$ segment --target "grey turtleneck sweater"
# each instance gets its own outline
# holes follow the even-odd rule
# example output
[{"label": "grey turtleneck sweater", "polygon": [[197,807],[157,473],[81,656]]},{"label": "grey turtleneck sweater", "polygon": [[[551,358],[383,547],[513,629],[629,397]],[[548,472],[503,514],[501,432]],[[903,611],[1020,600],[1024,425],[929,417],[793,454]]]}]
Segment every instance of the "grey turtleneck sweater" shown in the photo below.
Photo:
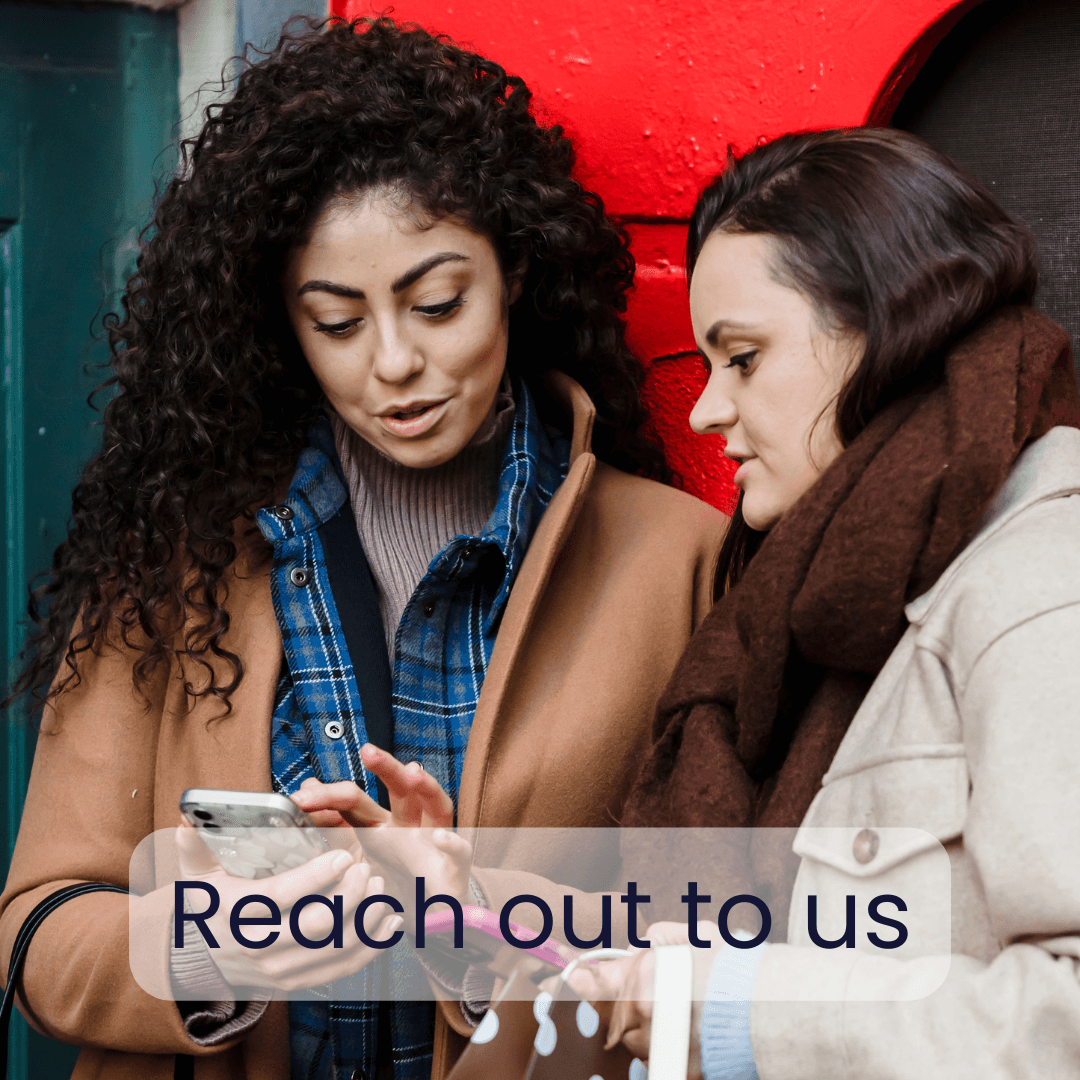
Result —
[{"label": "grey turtleneck sweater", "polygon": [[392,460],[351,429],[335,411],[328,409],[337,451],[344,472],[357,529],[377,587],[386,642],[393,670],[395,635],[405,607],[436,554],[449,541],[459,535],[478,536],[496,506],[504,442],[512,423],[515,406],[508,375],[504,377],[493,411],[465,448],[446,464],[426,469],[411,468]]}]

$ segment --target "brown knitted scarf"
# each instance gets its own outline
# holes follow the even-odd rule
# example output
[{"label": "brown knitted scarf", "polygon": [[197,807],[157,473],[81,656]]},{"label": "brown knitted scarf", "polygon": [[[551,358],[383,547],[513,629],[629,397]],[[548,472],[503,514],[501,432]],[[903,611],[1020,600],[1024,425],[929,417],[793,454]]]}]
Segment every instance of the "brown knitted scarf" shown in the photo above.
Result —
[{"label": "brown knitted scarf", "polygon": [[771,531],[739,582],[713,609],[691,642],[659,703],[652,748],[626,805],[623,821],[628,826],[797,826],[805,814],[864,695],[906,628],[904,605],[930,588],[970,539],[1021,449],[1057,424],[1080,427],[1080,403],[1067,333],[1031,308],[1011,307],[996,313],[948,354],[943,383],[927,393],[906,398],[884,409]]}]

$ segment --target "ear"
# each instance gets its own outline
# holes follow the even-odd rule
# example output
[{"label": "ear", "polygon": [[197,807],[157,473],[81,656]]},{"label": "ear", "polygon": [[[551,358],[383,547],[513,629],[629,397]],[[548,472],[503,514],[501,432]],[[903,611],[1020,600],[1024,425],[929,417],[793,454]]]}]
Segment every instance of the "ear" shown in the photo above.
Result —
[{"label": "ear", "polygon": [[521,297],[524,287],[527,269],[527,260],[523,259],[506,277],[508,305],[512,305]]}]

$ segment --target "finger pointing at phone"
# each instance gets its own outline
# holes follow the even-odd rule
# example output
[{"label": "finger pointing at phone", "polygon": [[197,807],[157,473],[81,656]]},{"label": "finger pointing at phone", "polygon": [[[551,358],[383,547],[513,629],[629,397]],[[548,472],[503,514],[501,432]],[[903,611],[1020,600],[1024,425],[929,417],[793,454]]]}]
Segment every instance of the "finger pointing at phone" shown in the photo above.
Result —
[{"label": "finger pointing at phone", "polygon": [[390,798],[390,812],[383,808],[351,781],[324,784],[314,779],[307,779],[292,796],[294,802],[309,813],[319,827],[329,827],[345,824],[361,827],[387,823],[410,827],[452,828],[454,823],[453,802],[435,778],[425,771],[418,761],[403,764],[390,754],[369,743],[362,746],[361,755],[364,766],[384,783]]}]

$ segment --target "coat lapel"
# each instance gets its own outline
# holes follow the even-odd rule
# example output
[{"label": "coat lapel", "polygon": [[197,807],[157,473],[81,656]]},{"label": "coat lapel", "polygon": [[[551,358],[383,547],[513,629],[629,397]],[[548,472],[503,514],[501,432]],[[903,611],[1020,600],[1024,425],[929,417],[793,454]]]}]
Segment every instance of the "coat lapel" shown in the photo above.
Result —
[{"label": "coat lapel", "polygon": [[502,721],[502,706],[512,673],[523,652],[532,620],[552,573],[553,566],[573,527],[594,474],[596,459],[591,450],[591,436],[596,409],[581,386],[561,372],[553,371],[547,375],[547,388],[553,401],[571,413],[573,421],[569,473],[550,502],[537,527],[510,594],[504,612],[475,713],[464,762],[458,805],[458,827],[476,827],[482,824],[484,792],[493,736]]}]

